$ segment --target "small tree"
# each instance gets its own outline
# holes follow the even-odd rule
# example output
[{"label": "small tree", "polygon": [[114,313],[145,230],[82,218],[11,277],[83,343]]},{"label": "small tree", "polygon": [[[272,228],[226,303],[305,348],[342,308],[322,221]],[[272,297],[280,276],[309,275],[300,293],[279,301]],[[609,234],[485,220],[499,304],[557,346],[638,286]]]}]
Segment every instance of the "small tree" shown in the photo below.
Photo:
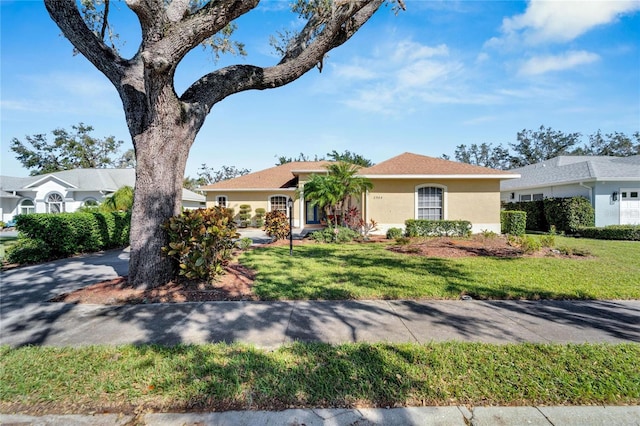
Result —
[{"label": "small tree", "polygon": [[264,225],[264,219],[266,212],[267,211],[263,208],[257,208],[255,209],[256,219],[255,226],[258,228],[262,228]]},{"label": "small tree", "polygon": [[245,228],[251,223],[251,206],[247,204],[243,204],[239,206],[239,211],[240,227]]}]

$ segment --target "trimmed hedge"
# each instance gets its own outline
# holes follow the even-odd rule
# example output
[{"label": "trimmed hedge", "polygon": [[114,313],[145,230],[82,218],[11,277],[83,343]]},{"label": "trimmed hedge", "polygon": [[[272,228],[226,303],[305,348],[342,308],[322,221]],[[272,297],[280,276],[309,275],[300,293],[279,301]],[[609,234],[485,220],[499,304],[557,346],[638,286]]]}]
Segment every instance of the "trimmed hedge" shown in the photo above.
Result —
[{"label": "trimmed hedge", "polygon": [[90,252],[127,245],[129,241],[130,213],[126,212],[78,212],[74,213],[16,215],[16,227],[23,238],[7,252],[7,261],[13,263],[31,263],[70,256],[77,253]]},{"label": "trimmed hedge", "polygon": [[462,220],[435,220],[413,219],[405,220],[406,235],[410,237],[443,236],[453,236],[466,237],[470,235],[472,226],[471,222]]},{"label": "trimmed hedge", "polygon": [[555,226],[557,231],[573,234],[581,227],[593,227],[595,224],[595,211],[589,200],[583,197],[572,197],[570,198],[548,198],[543,201],[544,203],[545,216],[549,226]]},{"label": "trimmed hedge", "polygon": [[576,232],[577,236],[586,238],[610,240],[640,241],[640,225],[611,225],[604,227],[581,227]]},{"label": "trimmed hedge", "polygon": [[526,230],[547,232],[550,228],[545,213],[544,204],[543,200],[532,201],[512,202],[504,204],[504,210],[511,211],[522,211],[526,212]]},{"label": "trimmed hedge", "polygon": [[504,234],[519,236],[523,236],[525,234],[526,226],[526,221],[527,213],[524,211],[514,211],[502,210],[501,213],[501,233]]}]

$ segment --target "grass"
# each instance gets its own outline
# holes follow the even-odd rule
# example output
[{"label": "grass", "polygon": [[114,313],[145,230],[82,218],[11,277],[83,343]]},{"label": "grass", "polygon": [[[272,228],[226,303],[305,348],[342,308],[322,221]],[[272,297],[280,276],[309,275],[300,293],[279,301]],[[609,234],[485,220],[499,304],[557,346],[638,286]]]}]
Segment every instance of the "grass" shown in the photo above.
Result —
[{"label": "grass", "polygon": [[640,242],[579,239],[556,237],[556,246],[592,254],[590,258],[495,258],[491,257],[431,258],[394,253],[384,248],[389,244],[309,244],[294,247],[294,256],[289,255],[288,247],[261,248],[244,253],[240,258],[240,262],[256,270],[257,276],[253,291],[264,300],[293,299],[418,299],[423,298],[456,299],[465,294],[485,299],[640,299]]},{"label": "grass", "polygon": [[35,412],[44,408],[49,412],[133,411],[138,408],[168,411],[183,410],[278,409],[292,407],[330,407],[470,404],[474,405],[587,404],[640,404],[640,371],[637,367],[640,351],[639,344],[600,344],[560,345],[536,344],[498,345],[448,342],[424,345],[412,344],[346,344],[334,346],[319,343],[286,345],[274,351],[266,351],[243,345],[216,344],[193,346],[96,346],[77,348],[34,347],[0,348],[0,412]]},{"label": "grass", "polygon": [[6,251],[8,248],[17,243],[17,237],[12,237],[0,236],[0,262],[4,259]]}]

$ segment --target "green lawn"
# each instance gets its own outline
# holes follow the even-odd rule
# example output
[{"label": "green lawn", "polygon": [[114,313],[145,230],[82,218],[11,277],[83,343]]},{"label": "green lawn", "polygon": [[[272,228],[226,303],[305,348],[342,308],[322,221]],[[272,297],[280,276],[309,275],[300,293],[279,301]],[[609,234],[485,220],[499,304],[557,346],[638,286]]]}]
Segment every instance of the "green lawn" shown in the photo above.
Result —
[{"label": "green lawn", "polygon": [[508,298],[543,299],[640,299],[640,242],[592,240],[556,237],[556,246],[585,250],[591,253],[590,258],[504,258],[472,257],[452,259],[420,257],[394,253],[385,249],[390,243],[350,244],[310,244],[294,247],[294,255],[290,256],[288,247],[273,247],[251,250],[241,255],[240,262],[256,270],[257,274],[254,289],[257,295],[265,300],[288,299],[408,299],[433,298],[456,299],[465,294],[478,298],[501,299]]},{"label": "green lawn", "polygon": [[474,405],[593,404],[640,404],[640,371],[637,367],[640,351],[639,344],[608,344],[552,345],[536,344],[498,345],[448,342],[424,345],[412,344],[347,344],[334,346],[320,343],[286,345],[274,351],[260,350],[249,346],[225,344],[165,347],[144,345],[140,346],[63,348],[43,347],[0,348],[0,412],[92,412],[106,409],[117,412],[131,412],[135,409],[173,411],[183,410],[276,409],[291,407],[326,407],[470,404]]},{"label": "green lawn", "polygon": [[10,237],[0,236],[0,261],[2,261],[3,260],[5,256],[6,250],[17,242],[17,237]]}]

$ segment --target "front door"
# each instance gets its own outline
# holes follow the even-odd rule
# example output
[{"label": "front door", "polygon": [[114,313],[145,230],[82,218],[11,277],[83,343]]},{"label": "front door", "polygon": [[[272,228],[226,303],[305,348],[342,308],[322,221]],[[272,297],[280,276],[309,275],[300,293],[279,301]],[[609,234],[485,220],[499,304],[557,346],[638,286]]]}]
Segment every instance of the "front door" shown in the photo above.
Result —
[{"label": "front door", "polygon": [[305,219],[306,224],[319,224],[320,220],[318,206],[313,204],[309,201],[306,201],[305,206],[306,206],[305,215],[306,221]]}]

